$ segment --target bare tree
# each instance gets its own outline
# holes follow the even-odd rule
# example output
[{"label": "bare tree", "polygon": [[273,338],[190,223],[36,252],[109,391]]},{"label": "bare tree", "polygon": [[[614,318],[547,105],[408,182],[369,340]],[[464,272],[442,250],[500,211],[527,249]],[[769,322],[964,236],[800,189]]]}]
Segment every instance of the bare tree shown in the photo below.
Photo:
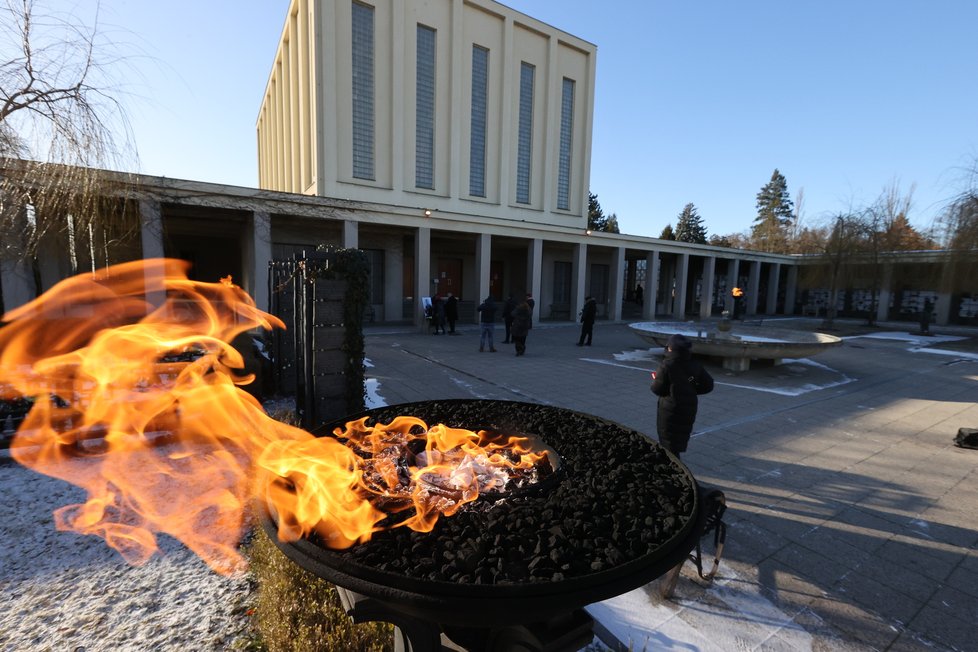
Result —
[{"label": "bare tree", "polygon": [[822,327],[828,329],[833,327],[837,311],[839,292],[845,290],[852,276],[855,257],[861,247],[862,229],[858,214],[851,211],[837,213],[821,228],[805,230],[813,235],[807,245],[812,249],[811,253],[818,253],[819,264],[807,266],[805,270],[809,280],[814,286],[820,284],[828,289],[827,303]]},{"label": "bare tree", "polygon": [[[74,245],[92,239],[110,239],[133,227],[131,218],[119,210],[119,202],[106,201],[100,168],[124,168],[136,158],[125,112],[118,98],[122,94],[112,83],[109,73],[125,60],[113,54],[111,45],[99,37],[98,6],[91,26],[81,25],[77,16],[37,12],[34,0],[0,0],[0,237],[4,250],[0,253],[6,260],[31,260],[46,239],[63,237]],[[96,251],[95,242],[87,242],[85,250]]]},{"label": "bare tree", "polygon": [[951,293],[964,292],[974,292],[975,284],[974,280],[978,274],[978,160],[974,160],[971,169],[966,171],[965,188],[947,206],[937,221],[937,229],[943,247],[949,250],[949,264],[944,266],[942,284],[944,290]]},{"label": "bare tree", "polygon": [[879,298],[883,277],[883,252],[896,250],[898,243],[893,242],[895,231],[894,226],[900,221],[905,220],[912,206],[914,186],[905,194],[900,190],[898,182],[895,181],[885,187],[875,202],[861,212],[856,224],[862,256],[869,272],[869,290],[871,294],[871,303],[867,316],[867,321],[870,326],[875,325]]}]

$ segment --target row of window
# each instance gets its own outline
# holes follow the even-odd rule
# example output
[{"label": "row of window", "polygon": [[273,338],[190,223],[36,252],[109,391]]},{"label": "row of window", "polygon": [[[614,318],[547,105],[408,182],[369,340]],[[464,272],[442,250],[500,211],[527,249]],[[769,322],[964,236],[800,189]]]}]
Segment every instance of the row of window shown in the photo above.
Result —
[{"label": "row of window", "polygon": [[[375,180],[374,123],[374,11],[372,7],[354,2],[352,16],[352,99],[353,177],[361,179]],[[435,169],[436,29],[417,24],[416,62],[415,187],[423,189],[434,189]],[[490,50],[475,43],[472,47],[470,137],[469,196],[486,197],[487,140]],[[524,204],[531,204],[531,175],[533,144],[533,113],[536,67],[523,61],[520,69],[516,166],[516,202]],[[557,192],[557,208],[569,211],[575,81],[564,77],[561,92]]]}]

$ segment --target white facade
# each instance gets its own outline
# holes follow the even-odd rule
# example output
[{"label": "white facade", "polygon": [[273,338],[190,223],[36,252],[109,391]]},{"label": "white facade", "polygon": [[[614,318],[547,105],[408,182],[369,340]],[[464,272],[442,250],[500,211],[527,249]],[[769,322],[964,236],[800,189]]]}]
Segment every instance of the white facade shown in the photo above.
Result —
[{"label": "white facade", "polygon": [[[257,122],[260,188],[435,211],[445,220],[460,215],[585,229],[586,225],[596,46],[490,0],[292,0]],[[355,169],[354,158],[365,150],[370,161],[367,171]]]}]

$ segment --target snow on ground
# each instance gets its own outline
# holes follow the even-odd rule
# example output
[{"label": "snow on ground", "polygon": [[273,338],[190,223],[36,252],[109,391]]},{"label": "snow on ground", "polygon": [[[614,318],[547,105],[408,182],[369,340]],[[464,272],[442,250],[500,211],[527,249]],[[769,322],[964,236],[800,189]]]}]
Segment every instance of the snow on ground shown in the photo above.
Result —
[{"label": "snow on ground", "polygon": [[156,555],[142,567],[131,566],[100,538],[56,531],[51,513],[56,508],[85,501],[84,491],[64,482],[32,471],[6,458],[0,458],[0,578],[0,650],[80,650],[85,652],[127,650],[226,650],[246,629],[245,603],[250,591],[244,575],[228,578],[216,574],[179,542],[161,536],[162,555]]},{"label": "snow on ground", "polygon": [[924,335],[905,332],[875,332],[871,333],[842,337],[843,340],[862,338],[902,341],[918,345],[941,343],[959,341],[969,339],[965,337],[950,335]]}]

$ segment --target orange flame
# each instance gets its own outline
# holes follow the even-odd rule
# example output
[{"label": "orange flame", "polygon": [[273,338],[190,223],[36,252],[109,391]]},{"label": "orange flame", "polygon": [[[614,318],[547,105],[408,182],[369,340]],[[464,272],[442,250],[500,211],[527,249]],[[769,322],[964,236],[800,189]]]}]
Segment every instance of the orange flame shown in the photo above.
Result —
[{"label": "orange flame", "polygon": [[[316,533],[331,547],[341,548],[369,538],[392,511],[416,510],[400,524],[427,532],[441,514],[448,515],[500,481],[498,468],[525,469],[536,459],[520,441],[486,444],[480,434],[439,426],[430,429],[417,419],[403,418],[370,429],[360,419],[335,436],[319,438],[268,417],[257,400],[239,387],[253,378],[233,372],[245,366],[241,354],[229,344],[237,336],[257,328],[283,327],[282,321],[256,308],[250,297],[228,277],[215,284],[189,281],[184,261],[157,259],[123,264],[63,281],[41,297],[4,315],[0,336],[0,398],[31,397],[34,403],[12,442],[11,453],[20,464],[83,487],[89,496],[84,504],[63,507],[54,512],[57,529],[101,536],[133,564],[145,563],[157,549],[156,533],[166,533],[181,541],[219,572],[230,572],[242,566],[237,548],[246,527],[245,508],[256,496],[272,505],[285,540]],[[395,458],[395,443],[411,454],[410,464]]]}]

